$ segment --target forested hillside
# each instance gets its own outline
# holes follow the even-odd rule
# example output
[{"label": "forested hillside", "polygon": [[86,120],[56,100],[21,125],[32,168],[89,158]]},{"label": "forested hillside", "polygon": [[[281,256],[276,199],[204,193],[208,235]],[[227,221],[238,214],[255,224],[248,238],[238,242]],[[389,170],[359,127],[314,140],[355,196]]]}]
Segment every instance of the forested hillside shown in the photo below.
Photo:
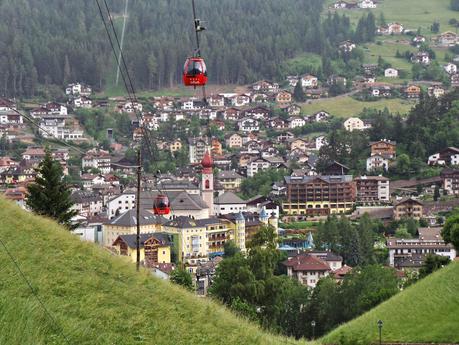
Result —
[{"label": "forested hillside", "polygon": [[[33,95],[40,84],[62,85],[69,81],[82,80],[102,90],[113,77],[115,68],[111,50],[97,7],[95,0],[0,0],[0,94],[12,96]],[[208,29],[203,35],[202,51],[207,60],[211,81],[215,83],[246,83],[261,78],[280,78],[280,62],[303,52],[313,52],[325,55],[336,47],[336,42],[352,36],[348,18],[335,16],[320,24],[320,15],[324,5],[324,0],[253,0],[249,1],[229,0],[197,0],[198,15],[206,22]],[[127,61],[137,88],[159,88],[172,85],[180,80],[182,66],[186,56],[192,53],[194,44],[191,4],[190,0],[134,0],[130,2],[125,45]],[[117,27],[120,32],[124,0],[108,0]]]}]

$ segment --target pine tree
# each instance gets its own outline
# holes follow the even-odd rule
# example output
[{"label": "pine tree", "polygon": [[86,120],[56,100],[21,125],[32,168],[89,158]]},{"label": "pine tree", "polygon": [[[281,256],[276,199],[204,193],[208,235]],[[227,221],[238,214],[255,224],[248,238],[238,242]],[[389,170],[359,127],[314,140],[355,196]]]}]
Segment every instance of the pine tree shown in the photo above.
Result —
[{"label": "pine tree", "polygon": [[46,216],[54,219],[68,228],[72,230],[76,226],[71,224],[71,218],[77,215],[77,211],[71,209],[73,203],[70,197],[71,193],[69,188],[63,180],[63,172],[60,163],[52,159],[51,153],[47,149],[45,157],[36,170],[37,174],[36,181],[28,186],[28,191],[27,206],[34,212],[40,215]]},{"label": "pine tree", "polygon": [[304,102],[305,100],[305,95],[302,86],[302,82],[301,78],[299,78],[295,87],[294,90],[293,96],[295,101],[298,102]]}]

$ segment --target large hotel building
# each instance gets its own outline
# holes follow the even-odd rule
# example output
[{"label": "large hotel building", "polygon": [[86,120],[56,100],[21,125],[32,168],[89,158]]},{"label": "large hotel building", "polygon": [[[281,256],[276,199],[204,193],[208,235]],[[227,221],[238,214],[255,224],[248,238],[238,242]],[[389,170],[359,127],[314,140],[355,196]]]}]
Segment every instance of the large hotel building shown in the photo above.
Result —
[{"label": "large hotel building", "polygon": [[283,209],[286,214],[292,216],[298,215],[321,216],[326,216],[330,214],[337,214],[351,212],[355,204],[356,196],[356,186],[351,175],[343,175],[339,176],[308,176],[296,177],[288,176],[284,177],[287,188],[287,195],[286,199],[283,203]]}]

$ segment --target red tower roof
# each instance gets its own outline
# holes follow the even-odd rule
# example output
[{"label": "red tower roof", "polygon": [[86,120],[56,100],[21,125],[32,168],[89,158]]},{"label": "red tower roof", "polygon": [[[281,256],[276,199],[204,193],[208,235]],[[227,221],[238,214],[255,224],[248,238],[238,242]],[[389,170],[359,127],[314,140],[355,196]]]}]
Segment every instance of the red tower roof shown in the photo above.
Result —
[{"label": "red tower roof", "polygon": [[213,167],[213,161],[210,153],[208,152],[210,151],[206,151],[206,152],[201,162],[201,164],[203,168],[203,170],[211,170]]}]

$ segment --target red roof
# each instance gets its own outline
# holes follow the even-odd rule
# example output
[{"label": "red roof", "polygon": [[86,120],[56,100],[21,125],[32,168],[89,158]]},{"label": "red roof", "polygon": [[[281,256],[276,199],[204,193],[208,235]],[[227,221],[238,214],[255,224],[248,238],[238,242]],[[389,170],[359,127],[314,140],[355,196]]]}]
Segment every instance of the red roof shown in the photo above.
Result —
[{"label": "red roof", "polygon": [[330,266],[323,260],[317,257],[307,254],[300,254],[296,256],[291,258],[283,263],[285,266],[290,267],[295,271],[331,271]]}]

